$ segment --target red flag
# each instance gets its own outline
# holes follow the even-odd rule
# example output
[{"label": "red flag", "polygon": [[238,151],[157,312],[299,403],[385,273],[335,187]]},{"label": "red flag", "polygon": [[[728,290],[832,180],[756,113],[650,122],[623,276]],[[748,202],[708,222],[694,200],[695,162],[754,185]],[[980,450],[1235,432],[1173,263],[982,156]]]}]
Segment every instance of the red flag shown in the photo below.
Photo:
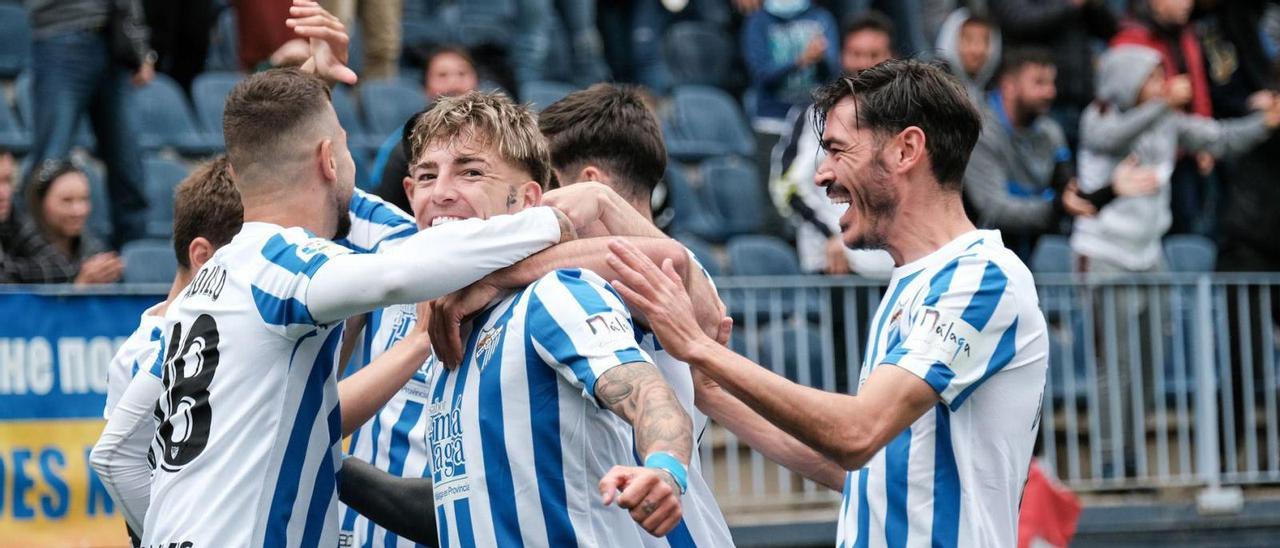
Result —
[{"label": "red flag", "polygon": [[1025,548],[1051,546],[1056,547],[1067,547],[1075,535],[1081,510],[1081,505],[1077,496],[1063,484],[1043,472],[1037,461],[1033,460],[1030,467],[1028,478],[1023,495],[1019,520],[1018,547]]}]

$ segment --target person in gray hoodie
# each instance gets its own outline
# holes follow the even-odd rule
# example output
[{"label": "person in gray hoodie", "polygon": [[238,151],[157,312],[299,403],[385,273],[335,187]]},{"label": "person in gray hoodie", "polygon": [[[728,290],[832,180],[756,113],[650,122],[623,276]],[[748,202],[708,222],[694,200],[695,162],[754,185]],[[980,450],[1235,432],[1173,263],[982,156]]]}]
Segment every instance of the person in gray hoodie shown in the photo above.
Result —
[{"label": "person in gray hoodie", "polygon": [[975,15],[968,8],[960,8],[953,11],[943,22],[937,35],[936,48],[938,57],[945,62],[949,71],[961,80],[975,105],[982,106],[987,87],[1000,66],[1002,51],[1002,42],[1000,30],[990,19]]},{"label": "person in gray hoodie", "polygon": [[1162,269],[1161,240],[1172,222],[1169,179],[1179,150],[1208,152],[1216,156],[1240,154],[1261,143],[1280,122],[1280,108],[1274,107],[1242,118],[1220,121],[1184,113],[1178,108],[1191,98],[1189,87],[1184,81],[1165,80],[1158,51],[1139,46],[1116,46],[1102,55],[1097,72],[1097,99],[1086,108],[1081,120],[1081,146],[1078,165],[1079,189],[1087,194],[1106,187],[1117,165],[1131,155],[1138,164],[1153,169],[1160,181],[1156,193],[1116,198],[1100,210],[1097,216],[1076,218],[1071,243],[1078,270],[1096,272],[1148,272]]}]

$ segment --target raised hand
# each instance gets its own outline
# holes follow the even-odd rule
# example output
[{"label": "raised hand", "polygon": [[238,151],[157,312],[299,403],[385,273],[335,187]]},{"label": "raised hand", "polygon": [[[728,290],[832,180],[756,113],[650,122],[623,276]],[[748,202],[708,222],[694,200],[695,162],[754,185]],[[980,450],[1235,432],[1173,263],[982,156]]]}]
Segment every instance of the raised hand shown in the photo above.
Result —
[{"label": "raised hand", "polygon": [[290,18],[286,20],[286,26],[293,29],[297,35],[308,39],[312,56],[300,68],[305,72],[312,72],[326,81],[344,83],[353,86],[359,78],[347,65],[348,59],[349,37],[342,22],[315,2],[308,0],[293,0],[293,4],[290,8]]}]

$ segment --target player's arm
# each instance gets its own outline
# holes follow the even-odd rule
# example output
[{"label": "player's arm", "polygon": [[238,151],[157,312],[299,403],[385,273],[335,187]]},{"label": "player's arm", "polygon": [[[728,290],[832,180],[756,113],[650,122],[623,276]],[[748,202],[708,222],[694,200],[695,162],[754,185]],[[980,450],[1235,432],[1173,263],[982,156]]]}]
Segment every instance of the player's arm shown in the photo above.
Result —
[{"label": "player's arm", "polygon": [[418,304],[418,321],[405,337],[364,367],[338,383],[343,437],[348,436],[375,415],[412,377],[430,355],[431,348],[426,329],[429,307],[426,303]]},{"label": "player's arm", "polygon": [[404,239],[404,243],[392,250],[376,254],[334,254],[319,265],[307,267],[311,273],[303,301],[314,323],[329,323],[389,305],[427,301],[463,288],[489,273],[512,264],[555,243],[573,239],[574,232],[567,218],[555,208],[537,207],[512,215],[504,215],[485,220],[472,219],[451,223],[420,232]]},{"label": "player's arm", "polygon": [[113,499],[120,505],[123,516],[134,531],[141,532],[149,501],[151,470],[147,457],[151,436],[145,434],[155,430],[155,423],[151,413],[163,390],[163,384],[159,377],[141,371],[131,382],[112,412],[105,428],[90,454],[90,464]]},{"label": "player's arm", "polygon": [[423,478],[403,478],[392,475],[354,457],[348,457],[343,459],[338,475],[338,496],[343,503],[384,528],[411,541],[428,546],[436,547],[437,537],[432,480]]},{"label": "player's arm", "polygon": [[[431,331],[437,356],[446,364],[458,364],[462,357],[461,324],[490,303],[493,299],[509,290],[525,287],[547,274],[561,268],[583,268],[596,273],[606,279],[614,279],[617,275],[606,260],[609,250],[608,245],[615,237],[581,239],[548,248],[506,268],[491,273],[462,291],[438,300],[434,303]],[[725,308],[709,279],[700,268],[690,260],[688,252],[679,242],[663,236],[624,238],[656,263],[669,259],[687,282],[687,289],[694,298],[699,321],[706,332],[714,334],[720,319],[724,317]],[[648,325],[643,317],[637,316],[637,321]]]},{"label": "player's arm", "polygon": [[645,467],[615,465],[600,481],[599,486],[606,505],[616,499],[620,507],[628,509],[633,519],[654,536],[663,536],[678,524],[682,514],[680,498],[687,486],[687,471],[692,450],[692,423],[673,391],[653,363],[635,362],[614,367],[600,376],[596,383],[596,396],[603,405],[632,425],[636,452],[644,457]]},{"label": "player's arm", "polygon": [[676,281],[679,276],[666,264],[663,270],[624,245],[615,245],[610,259],[621,274],[621,283],[613,284],[629,305],[646,311],[661,342],[668,352],[704,372],[770,422],[848,470],[859,469],[880,449],[938,402],[940,393],[914,373],[899,367],[877,367],[855,396],[830,393],[797,384],[764,368],[720,345],[702,333],[693,319],[690,300]]},{"label": "player's arm", "polygon": [[578,233],[584,237],[609,235],[618,236],[632,236],[656,238],[666,238],[665,234],[608,186],[597,182],[581,182],[547,192],[543,197],[542,204],[558,208],[569,217]]}]

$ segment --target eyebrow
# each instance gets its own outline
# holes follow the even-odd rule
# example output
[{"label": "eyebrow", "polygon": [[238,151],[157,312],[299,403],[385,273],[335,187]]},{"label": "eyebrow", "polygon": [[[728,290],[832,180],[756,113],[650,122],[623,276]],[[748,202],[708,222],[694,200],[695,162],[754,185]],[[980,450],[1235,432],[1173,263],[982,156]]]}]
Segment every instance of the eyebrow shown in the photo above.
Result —
[{"label": "eyebrow", "polygon": [[455,158],[453,162],[454,165],[463,165],[467,164],[478,163],[483,165],[487,167],[488,163],[484,158],[477,156],[460,156],[462,157]]}]

